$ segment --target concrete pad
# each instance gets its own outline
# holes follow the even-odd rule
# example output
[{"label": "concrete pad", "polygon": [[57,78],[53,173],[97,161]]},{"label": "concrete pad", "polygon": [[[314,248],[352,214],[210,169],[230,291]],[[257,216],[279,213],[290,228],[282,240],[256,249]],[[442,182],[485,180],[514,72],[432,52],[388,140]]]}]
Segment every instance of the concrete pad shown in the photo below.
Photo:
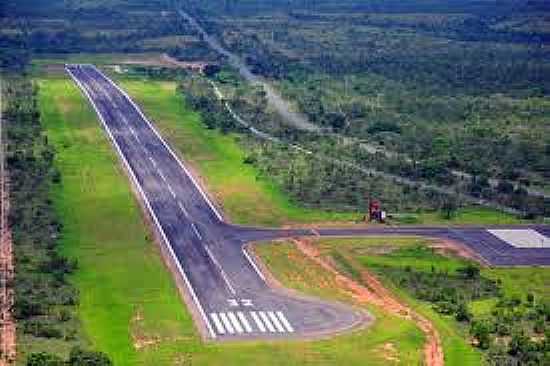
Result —
[{"label": "concrete pad", "polygon": [[550,248],[550,239],[542,234],[534,230],[530,229],[499,229],[497,230],[487,230],[487,231],[501,240],[515,247],[520,248]]}]

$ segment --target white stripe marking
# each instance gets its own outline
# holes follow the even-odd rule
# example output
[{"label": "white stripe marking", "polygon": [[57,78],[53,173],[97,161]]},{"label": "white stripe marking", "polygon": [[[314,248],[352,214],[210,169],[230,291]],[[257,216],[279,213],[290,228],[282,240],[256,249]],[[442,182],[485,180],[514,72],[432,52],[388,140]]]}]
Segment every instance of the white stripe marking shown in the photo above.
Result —
[{"label": "white stripe marking", "polygon": [[230,312],[227,313],[229,318],[232,323],[232,324],[237,332],[238,333],[243,333],[243,329],[234,313]]},{"label": "white stripe marking", "polygon": [[140,139],[139,138],[139,137],[131,126],[128,126],[129,129],[134,138],[136,139],[138,143],[141,143]]},{"label": "white stripe marking", "polygon": [[277,311],[276,314],[281,322],[289,333],[295,332],[294,331],[294,330],[290,323],[285,316],[281,311]]},{"label": "white stripe marking", "polygon": [[225,329],[224,329],[222,324],[216,313],[211,313],[210,315],[214,323],[219,334],[225,334]]},{"label": "white stripe marking", "polygon": [[220,316],[223,323],[225,327],[230,334],[234,334],[235,332],[233,327],[230,321],[226,315],[225,313],[220,313]]},{"label": "white stripe marking", "polygon": [[242,250],[243,254],[245,257],[249,262],[255,271],[261,279],[265,282],[266,282],[265,276],[264,276],[255,263],[250,256],[245,248],[243,246]]},{"label": "white stripe marking", "polygon": [[261,321],[256,312],[250,312],[250,313],[258,328],[262,333],[265,333],[266,331],[266,329],[264,325]]},{"label": "white stripe marking", "polygon": [[180,209],[183,213],[186,218],[190,217],[189,216],[186,210],[181,202],[178,202],[178,205]]},{"label": "white stripe marking", "polygon": [[252,331],[252,329],[248,321],[245,316],[242,312],[237,312],[237,315],[239,319],[243,325],[247,333],[251,333]]},{"label": "white stripe marking", "polygon": [[267,327],[267,329],[271,332],[275,332],[275,329],[271,323],[268,317],[265,313],[260,311],[259,314],[262,320]]},{"label": "white stripe marking", "polygon": [[175,200],[176,196],[176,195],[173,189],[169,183],[167,183],[167,187],[170,193],[173,197]]},{"label": "white stripe marking", "polygon": [[273,322],[278,331],[278,332],[283,333],[285,332],[285,329],[284,329],[276,315],[272,312],[268,312],[268,314],[270,318]]},{"label": "white stripe marking", "polygon": [[218,269],[219,270],[226,285],[232,294],[235,296],[236,292],[230,282],[225,272],[217,260],[212,253],[210,249],[207,245],[203,245],[208,255],[212,261]]},{"label": "white stripe marking", "polygon": [[200,240],[202,240],[202,237],[194,223],[191,224],[193,230],[195,234],[198,238]]},{"label": "white stripe marking", "polygon": [[163,181],[166,183],[167,181],[165,177],[162,172],[158,169],[157,170],[157,171]]},{"label": "white stripe marking", "polygon": [[66,68],[68,73],[85,95],[90,102],[108,135],[127,170],[130,174],[131,178],[145,202],[147,207],[153,218],[156,225],[160,232],[165,244],[167,244],[170,254],[190,293],[192,298],[196,305],[202,318],[205,323],[212,339],[216,339],[216,335],[196,294],[189,280],[176,256],[172,246],[165,233],[156,214],[152,208],[148,198],[136,177],[135,173],[130,165],[113,135],[102,114],[100,113],[98,108],[90,94],[84,85],[72,72],[67,66]]},{"label": "white stripe marking", "polygon": [[156,161],[151,157],[149,157],[149,159],[155,168],[157,167]]}]

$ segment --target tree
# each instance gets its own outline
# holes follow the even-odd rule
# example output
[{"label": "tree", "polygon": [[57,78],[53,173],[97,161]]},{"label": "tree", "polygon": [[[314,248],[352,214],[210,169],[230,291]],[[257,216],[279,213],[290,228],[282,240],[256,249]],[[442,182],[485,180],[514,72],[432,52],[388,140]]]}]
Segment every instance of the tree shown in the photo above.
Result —
[{"label": "tree", "polygon": [[482,349],[488,349],[491,345],[492,341],[491,334],[489,326],[486,322],[481,321],[479,322],[474,322],[471,327],[470,332],[475,339],[476,339],[478,343],[478,347]]},{"label": "tree", "polygon": [[458,208],[458,201],[456,197],[455,196],[448,195],[444,197],[441,207],[442,212],[445,219],[449,220],[453,217],[456,212]]},{"label": "tree", "polygon": [[44,352],[38,353],[33,353],[28,356],[26,366],[64,366],[65,364],[64,360],[57,355]]},{"label": "tree", "polygon": [[76,347],[71,350],[69,359],[67,364],[71,366],[112,366],[113,364],[111,360],[102,352],[82,350],[81,348]]},{"label": "tree", "polygon": [[466,304],[462,301],[458,306],[455,317],[457,321],[462,322],[466,322],[470,321],[471,317],[471,315]]},{"label": "tree", "polygon": [[456,271],[463,275],[468,279],[475,279],[479,278],[480,274],[480,268],[472,264],[470,264],[465,267],[461,268],[460,268]]}]

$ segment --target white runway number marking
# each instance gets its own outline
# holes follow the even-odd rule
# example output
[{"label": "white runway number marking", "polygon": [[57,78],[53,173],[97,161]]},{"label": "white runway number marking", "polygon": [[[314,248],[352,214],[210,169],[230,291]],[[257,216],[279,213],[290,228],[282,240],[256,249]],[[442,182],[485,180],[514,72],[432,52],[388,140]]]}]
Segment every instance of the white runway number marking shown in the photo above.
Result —
[{"label": "white runway number marking", "polygon": [[216,333],[220,335],[242,335],[250,333],[293,333],[295,330],[283,312],[279,311],[251,311],[247,313],[238,311],[239,312],[230,312],[210,313],[210,317],[214,324]]}]

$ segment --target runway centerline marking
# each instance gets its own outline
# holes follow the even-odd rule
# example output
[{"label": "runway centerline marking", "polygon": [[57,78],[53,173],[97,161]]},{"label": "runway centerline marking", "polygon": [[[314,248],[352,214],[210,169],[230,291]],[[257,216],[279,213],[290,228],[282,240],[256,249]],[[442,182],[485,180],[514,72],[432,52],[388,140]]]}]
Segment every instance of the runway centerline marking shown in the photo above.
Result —
[{"label": "runway centerline marking", "polygon": [[192,228],[195,234],[199,240],[202,240],[202,237],[195,224],[193,223],[191,223]]},{"label": "runway centerline marking", "polygon": [[227,287],[232,294],[232,295],[236,295],[236,291],[235,290],[231,284],[225,272],[218,261],[217,260],[212,253],[210,249],[207,245],[203,245],[207,253],[211,260],[215,265],[218,269]]},{"label": "runway centerline marking", "polygon": [[185,208],[181,202],[178,202],[178,205],[180,209],[186,218],[190,218],[189,217],[188,213]]},{"label": "runway centerline marking", "polygon": [[155,160],[150,156],[149,155],[149,159],[155,168],[157,168],[157,165]]}]

